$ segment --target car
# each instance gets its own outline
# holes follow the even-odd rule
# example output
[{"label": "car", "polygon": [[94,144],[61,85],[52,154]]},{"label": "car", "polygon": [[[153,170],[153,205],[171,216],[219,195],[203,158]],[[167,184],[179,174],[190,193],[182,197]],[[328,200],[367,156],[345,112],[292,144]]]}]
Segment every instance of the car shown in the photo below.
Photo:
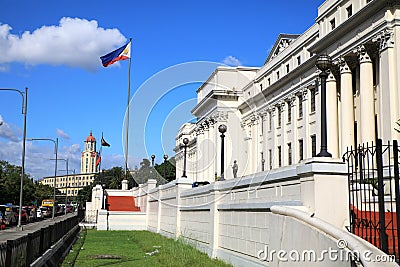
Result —
[{"label": "car", "polygon": [[[21,214],[21,222],[26,223],[30,222],[29,221],[29,216],[26,210],[24,209],[22,209]],[[18,222],[19,213],[19,209],[18,208],[15,214],[16,220]]]},{"label": "car", "polygon": [[40,209],[42,210],[43,216],[44,218],[49,217],[51,217],[52,213],[52,211],[50,207],[41,207]]},{"label": "car", "polygon": [[39,208],[38,208],[36,212],[36,215],[37,219],[41,220],[44,219],[44,215],[42,210]]}]

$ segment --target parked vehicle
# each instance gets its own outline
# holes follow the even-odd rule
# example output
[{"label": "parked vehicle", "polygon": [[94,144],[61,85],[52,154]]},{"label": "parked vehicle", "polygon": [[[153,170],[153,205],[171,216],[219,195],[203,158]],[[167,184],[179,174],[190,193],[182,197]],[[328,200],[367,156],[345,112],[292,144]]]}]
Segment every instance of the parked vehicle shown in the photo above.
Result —
[{"label": "parked vehicle", "polygon": [[[21,222],[24,223],[28,223],[29,221],[29,217],[27,211],[24,209],[22,209],[21,214]],[[14,214],[16,223],[18,222],[19,212],[19,208],[17,208]]]},{"label": "parked vehicle", "polygon": [[45,217],[51,217],[52,213],[52,208],[48,207],[40,207],[41,211],[42,209],[43,217],[47,218]]},{"label": "parked vehicle", "polygon": [[34,206],[25,206],[24,205],[23,210],[25,210],[28,216],[28,220],[29,222],[33,222],[37,220],[37,218],[36,211]]},{"label": "parked vehicle", "polygon": [[6,205],[5,217],[6,217],[8,225],[16,225],[18,221],[18,207],[14,205]]},{"label": "parked vehicle", "polygon": [[6,226],[7,221],[6,220],[5,214],[6,208],[4,205],[0,205],[0,230],[4,230]]},{"label": "parked vehicle", "polygon": [[44,215],[42,209],[38,208],[36,212],[37,219],[41,220],[44,219]]}]

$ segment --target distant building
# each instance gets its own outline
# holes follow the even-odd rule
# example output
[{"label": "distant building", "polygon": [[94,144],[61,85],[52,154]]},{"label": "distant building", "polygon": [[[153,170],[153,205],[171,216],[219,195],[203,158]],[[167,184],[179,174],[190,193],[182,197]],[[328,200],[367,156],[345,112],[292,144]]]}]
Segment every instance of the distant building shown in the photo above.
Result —
[{"label": "distant building", "polygon": [[[73,174],[73,170],[69,170],[69,175],[57,176],[56,179],[56,187],[62,194],[66,194],[66,191],[68,196],[77,196],[79,191],[84,187],[91,184],[94,181],[95,175],[99,171],[96,162],[98,158],[98,154],[96,151],[96,140],[93,136],[91,131],[90,135],[86,138],[84,148],[81,155],[81,167],[80,174]],[[48,177],[44,177],[40,182],[41,184],[48,185],[52,187],[54,186],[54,176],[50,176]],[[64,162],[59,161],[58,166]]]}]

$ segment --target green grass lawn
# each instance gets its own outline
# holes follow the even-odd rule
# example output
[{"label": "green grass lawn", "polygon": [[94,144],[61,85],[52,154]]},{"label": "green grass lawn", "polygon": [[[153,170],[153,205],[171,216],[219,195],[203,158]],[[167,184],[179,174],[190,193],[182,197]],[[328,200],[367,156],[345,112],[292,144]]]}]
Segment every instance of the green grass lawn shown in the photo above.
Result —
[{"label": "green grass lawn", "polygon": [[[70,253],[61,266],[66,267],[72,266],[79,267],[104,266],[186,266],[200,266],[204,267],[225,266],[232,266],[218,260],[211,259],[205,254],[179,240],[170,239],[157,234],[146,231],[104,231],[89,230],[82,232],[80,237]],[[145,254],[148,253],[153,255]]]}]

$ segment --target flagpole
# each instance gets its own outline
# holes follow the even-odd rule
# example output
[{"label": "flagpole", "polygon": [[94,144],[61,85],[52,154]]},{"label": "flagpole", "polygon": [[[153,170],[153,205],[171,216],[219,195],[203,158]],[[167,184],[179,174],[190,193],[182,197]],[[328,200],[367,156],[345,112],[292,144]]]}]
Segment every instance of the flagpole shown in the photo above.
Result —
[{"label": "flagpole", "polygon": [[[128,178],[127,174],[128,166],[128,155],[129,155],[128,151],[129,145],[128,147],[129,141],[129,123],[130,103],[130,80],[131,60],[131,54],[129,58],[128,73],[128,89],[127,108],[127,112],[125,126],[126,124],[126,129],[125,152],[125,162],[124,179],[127,180]],[[131,44],[130,50],[132,47],[132,43],[131,45],[132,39],[131,37],[130,40],[130,46]],[[132,52],[132,50],[129,51]]]},{"label": "flagpole", "polygon": [[[102,157],[101,159],[102,155],[102,144],[100,141],[100,151],[98,156],[100,157],[99,165],[98,169],[99,167],[99,174],[101,171],[101,167]],[[103,140],[103,132],[102,135],[102,139],[100,140]]]}]

